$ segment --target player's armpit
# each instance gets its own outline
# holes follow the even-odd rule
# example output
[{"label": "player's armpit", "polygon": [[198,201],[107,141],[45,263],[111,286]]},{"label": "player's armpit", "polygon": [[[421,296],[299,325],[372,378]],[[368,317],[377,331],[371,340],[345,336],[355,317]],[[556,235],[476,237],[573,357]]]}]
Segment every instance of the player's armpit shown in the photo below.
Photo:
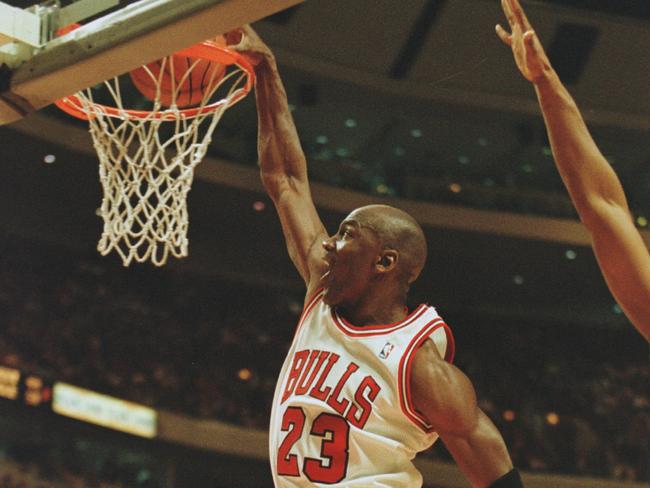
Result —
[{"label": "player's armpit", "polygon": [[417,351],[411,373],[411,390],[414,405],[419,412],[423,414],[439,435],[465,475],[475,487],[485,488],[511,470],[512,463],[504,442],[499,432],[486,415],[478,408],[474,387],[464,373],[441,358],[430,340]]}]

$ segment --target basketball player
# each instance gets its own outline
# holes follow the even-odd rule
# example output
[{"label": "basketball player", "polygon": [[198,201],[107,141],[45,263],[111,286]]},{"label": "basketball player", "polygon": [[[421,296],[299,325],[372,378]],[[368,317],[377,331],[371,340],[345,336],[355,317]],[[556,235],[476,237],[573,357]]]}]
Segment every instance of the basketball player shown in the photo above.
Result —
[{"label": "basketball player", "polygon": [[641,334],[650,342],[650,254],[634,224],[621,184],[614,171],[598,149],[589,132],[574,101],[551,66],[542,46],[518,0],[502,0],[502,7],[510,26],[511,34],[507,33],[500,25],[495,26],[497,34],[504,43],[512,48],[516,64],[524,77],[534,85],[546,125],[554,157],[559,171],[582,221],[591,235],[593,248],[603,274],[610,290],[630,320]]},{"label": "basketball player", "polygon": [[433,307],[422,305],[409,312],[406,307],[407,292],[424,267],[427,252],[424,234],[417,222],[403,211],[382,204],[357,208],[344,219],[335,235],[329,236],[319,217],[311,197],[305,156],[302,150],[273,54],[248,26],[237,49],[252,56],[257,64],[256,96],[259,126],[258,149],[263,183],[278,212],[290,256],[307,286],[305,306],[277,384],[270,424],[270,458],[276,487],[336,486],[341,487],[422,487],[422,477],[411,462],[416,453],[427,449],[440,437],[474,487],[511,488],[522,486],[518,471],[514,469],[501,435],[477,405],[474,388],[468,378],[452,364],[453,340],[449,329]]}]

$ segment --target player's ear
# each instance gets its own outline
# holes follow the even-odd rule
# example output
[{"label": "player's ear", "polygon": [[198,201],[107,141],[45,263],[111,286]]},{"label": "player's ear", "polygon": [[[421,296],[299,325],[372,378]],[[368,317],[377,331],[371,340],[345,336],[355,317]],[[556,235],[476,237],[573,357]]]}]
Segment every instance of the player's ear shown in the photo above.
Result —
[{"label": "player's ear", "polygon": [[376,270],[380,273],[385,273],[393,270],[396,268],[399,257],[399,251],[392,249],[384,249],[378,257],[376,264]]}]

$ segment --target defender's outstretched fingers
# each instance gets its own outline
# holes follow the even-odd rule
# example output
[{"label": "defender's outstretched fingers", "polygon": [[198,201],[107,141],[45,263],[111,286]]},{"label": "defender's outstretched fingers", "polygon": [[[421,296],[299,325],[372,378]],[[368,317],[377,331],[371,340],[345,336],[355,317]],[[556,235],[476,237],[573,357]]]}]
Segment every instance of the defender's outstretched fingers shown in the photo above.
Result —
[{"label": "defender's outstretched fingers", "polygon": [[546,57],[540,42],[533,30],[529,30],[524,33],[523,39],[526,49],[526,53],[527,63],[530,68],[534,67],[534,71],[541,75],[543,71]]},{"label": "defender's outstretched fingers", "polygon": [[503,42],[507,45],[510,46],[512,45],[512,39],[511,35],[504,30],[501,26],[502,25],[497,24],[495,27],[496,33],[499,38]]},{"label": "defender's outstretched fingers", "polygon": [[508,1],[509,0],[501,0],[501,3],[502,9],[506,17],[511,28],[511,31],[514,26],[516,21],[510,5]]},{"label": "defender's outstretched fingers", "polygon": [[529,30],[524,33],[524,42],[529,46],[535,50],[537,49],[537,47],[535,43],[535,35],[534,31],[530,30]]},{"label": "defender's outstretched fingers", "polygon": [[530,23],[519,1],[520,0],[507,0],[510,2],[510,6],[515,18],[524,31],[531,30],[532,28]]}]

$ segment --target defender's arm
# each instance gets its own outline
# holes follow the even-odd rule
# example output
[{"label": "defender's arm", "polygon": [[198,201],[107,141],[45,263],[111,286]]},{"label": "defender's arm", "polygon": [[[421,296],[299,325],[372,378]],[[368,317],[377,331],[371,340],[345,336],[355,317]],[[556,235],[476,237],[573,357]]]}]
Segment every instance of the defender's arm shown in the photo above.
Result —
[{"label": "defender's arm", "polygon": [[646,339],[650,341],[650,254],[634,223],[619,179],[594,142],[575,103],[553,71],[535,84],[540,105],[542,109],[557,167],[568,190],[582,221],[591,235],[593,249],[608,286],[628,317]]},{"label": "defender's arm", "polygon": [[594,142],[575,102],[552,67],[544,50],[518,0],[502,0],[502,6],[511,28],[510,35],[497,25],[497,33],[501,40],[512,49],[515,61],[523,76],[534,85],[544,118],[557,167],[583,223],[591,234],[594,251],[608,286],[628,317],[646,339],[650,341],[650,254],[640,234],[634,224],[623,189],[617,176]]}]

